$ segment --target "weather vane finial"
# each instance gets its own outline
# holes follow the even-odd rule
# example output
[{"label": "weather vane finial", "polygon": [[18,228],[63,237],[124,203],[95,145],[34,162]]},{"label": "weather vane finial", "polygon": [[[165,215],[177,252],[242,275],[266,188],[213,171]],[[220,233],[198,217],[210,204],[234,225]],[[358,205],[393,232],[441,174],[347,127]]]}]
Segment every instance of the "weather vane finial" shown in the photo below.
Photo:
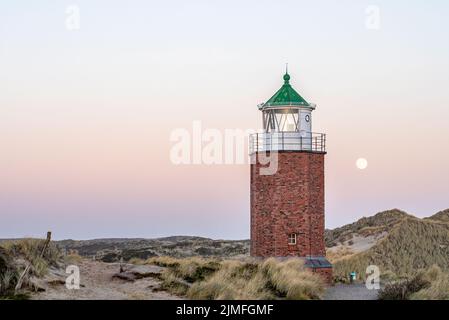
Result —
[{"label": "weather vane finial", "polygon": [[284,83],[285,84],[289,84],[290,76],[288,73],[288,63],[286,63],[286,72],[284,76],[283,75]]}]

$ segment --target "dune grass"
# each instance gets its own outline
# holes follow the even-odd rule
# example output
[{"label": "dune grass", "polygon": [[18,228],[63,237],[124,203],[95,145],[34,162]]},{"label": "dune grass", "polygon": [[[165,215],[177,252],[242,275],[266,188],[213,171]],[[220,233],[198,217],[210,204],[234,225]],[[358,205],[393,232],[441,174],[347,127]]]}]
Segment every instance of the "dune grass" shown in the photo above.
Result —
[{"label": "dune grass", "polygon": [[16,285],[19,274],[17,269],[14,265],[11,257],[6,249],[0,246],[0,299],[5,298],[12,295],[14,286]]},{"label": "dune grass", "polygon": [[208,259],[200,257],[182,258],[176,258],[164,256],[162,257],[154,257],[147,260],[143,263],[150,264],[168,268],[161,274],[162,284],[161,288],[172,293],[182,296],[186,294],[192,283],[199,281],[202,281],[207,277],[215,272],[221,267],[221,263],[219,259]]},{"label": "dune grass", "polygon": [[449,275],[441,270],[442,269],[435,265],[426,270],[420,270],[414,275],[407,278],[390,282],[379,292],[379,299],[384,300],[449,300]]},{"label": "dune grass", "polygon": [[357,272],[363,280],[365,277],[366,267],[370,265],[378,265],[382,274],[389,273],[395,273],[399,278],[403,277],[406,278],[415,274],[417,270],[428,269],[434,264],[440,267],[445,272],[449,272],[449,224],[427,220],[425,221],[413,218],[408,218],[391,230],[387,237],[379,241],[377,245],[367,250],[338,260],[334,262],[334,276],[338,279],[347,278],[348,274],[353,271]]},{"label": "dune grass", "polygon": [[67,264],[79,264],[82,262],[83,258],[77,253],[73,253],[73,252],[64,256],[64,262]]},{"label": "dune grass", "polygon": [[25,238],[24,239],[7,241],[1,244],[2,246],[12,257],[25,259],[31,263],[31,274],[40,277],[46,274],[48,266],[57,262],[61,256],[59,249],[52,243],[49,244],[43,256],[40,256],[46,240],[41,239]]},{"label": "dune grass", "polygon": [[22,293],[17,294],[14,290],[20,275],[29,262],[31,265],[29,275],[39,277],[44,276],[47,272],[49,266],[55,264],[60,259],[61,255],[59,249],[51,242],[47,249],[42,257],[41,254],[45,241],[40,239],[25,238],[25,239],[6,241],[0,243],[0,298],[16,299],[26,297]]},{"label": "dune grass", "polygon": [[331,263],[335,263],[335,262],[344,258],[347,258],[355,254],[354,253],[354,252],[350,247],[346,246],[342,246],[338,247],[328,248],[326,251],[326,257]]},{"label": "dune grass", "polygon": [[402,222],[405,219],[412,218],[414,217],[398,209],[391,210],[385,211],[370,217],[364,217],[353,223],[331,230],[325,230],[325,241],[327,247],[333,247],[351,239],[353,234],[356,233],[366,236],[377,234],[384,231],[388,231],[396,225]]},{"label": "dune grass", "polygon": [[449,300],[449,274],[441,270],[438,266],[434,265],[425,272],[423,276],[426,281],[428,281],[429,285],[415,293],[410,296],[410,299],[415,300]]},{"label": "dune grass", "polygon": [[162,275],[162,288],[172,293],[184,296],[190,299],[233,299],[237,300],[246,299],[320,299],[325,287],[322,279],[318,276],[305,269],[302,261],[298,259],[290,259],[282,262],[272,258],[262,262],[249,259],[245,261],[241,260],[226,260],[195,258],[178,259],[167,257],[150,258],[146,263],[162,266],[167,268]]},{"label": "dune grass", "polygon": [[363,252],[337,258],[334,262],[334,278],[338,281],[347,282],[349,273],[353,271],[357,272],[361,280],[365,279],[366,266],[375,265],[379,267],[381,272],[381,282],[384,286],[379,295],[379,299],[391,300],[426,299],[449,299],[449,224],[444,221],[439,221],[430,219],[424,220],[413,218],[407,218],[391,229],[387,237],[379,241],[377,245]]}]

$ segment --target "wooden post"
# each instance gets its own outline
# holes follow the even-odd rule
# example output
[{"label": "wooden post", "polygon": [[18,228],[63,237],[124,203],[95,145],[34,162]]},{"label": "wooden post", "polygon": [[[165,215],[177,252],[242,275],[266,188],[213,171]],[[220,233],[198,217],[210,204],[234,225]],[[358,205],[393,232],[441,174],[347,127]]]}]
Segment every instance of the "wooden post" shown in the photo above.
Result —
[{"label": "wooden post", "polygon": [[48,231],[47,234],[46,240],[40,256],[42,258],[44,255],[51,240],[51,231]]},{"label": "wooden post", "polygon": [[119,273],[123,273],[124,272],[123,263],[123,257],[121,257],[120,260],[120,266]]}]

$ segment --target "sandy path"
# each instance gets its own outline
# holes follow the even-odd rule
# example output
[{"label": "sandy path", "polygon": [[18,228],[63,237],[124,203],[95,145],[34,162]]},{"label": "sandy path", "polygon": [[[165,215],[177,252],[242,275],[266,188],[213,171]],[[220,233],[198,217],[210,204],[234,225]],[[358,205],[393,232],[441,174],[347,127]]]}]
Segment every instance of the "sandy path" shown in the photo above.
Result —
[{"label": "sandy path", "polygon": [[152,290],[160,287],[160,281],[150,277],[137,280],[132,282],[114,278],[112,276],[119,271],[119,263],[107,263],[96,261],[91,261],[86,259],[77,264],[80,269],[80,276],[81,288],[78,290],[69,290],[62,284],[50,285],[46,291],[33,295],[32,299],[41,300],[128,300],[133,299],[146,300],[179,299],[179,297],[174,296],[166,292]]},{"label": "sandy path", "polygon": [[336,284],[336,285],[328,288],[322,300],[377,300],[378,294],[378,290],[368,290],[364,284],[354,284],[350,285],[340,284]]}]

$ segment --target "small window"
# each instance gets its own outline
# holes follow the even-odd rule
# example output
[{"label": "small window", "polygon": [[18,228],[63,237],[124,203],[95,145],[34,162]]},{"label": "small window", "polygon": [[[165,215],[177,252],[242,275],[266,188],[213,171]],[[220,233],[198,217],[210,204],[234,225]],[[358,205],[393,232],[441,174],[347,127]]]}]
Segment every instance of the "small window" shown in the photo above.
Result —
[{"label": "small window", "polygon": [[288,244],[291,245],[296,245],[297,239],[297,235],[296,233],[292,233],[288,235]]}]

